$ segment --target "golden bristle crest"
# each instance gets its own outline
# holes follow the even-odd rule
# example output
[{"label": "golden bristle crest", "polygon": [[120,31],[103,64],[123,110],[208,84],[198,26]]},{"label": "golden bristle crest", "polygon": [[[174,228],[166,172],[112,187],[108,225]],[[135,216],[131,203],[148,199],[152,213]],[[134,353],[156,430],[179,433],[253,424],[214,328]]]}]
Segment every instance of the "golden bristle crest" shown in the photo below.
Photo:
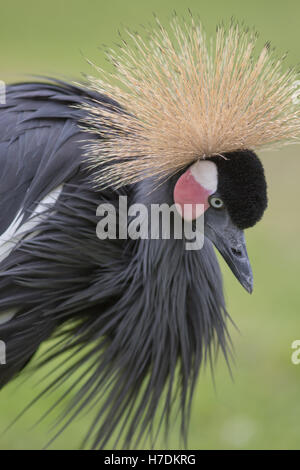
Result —
[{"label": "golden bristle crest", "polygon": [[295,98],[295,86],[298,77],[295,69],[283,70],[284,57],[277,60],[267,43],[257,55],[257,35],[236,24],[226,27],[222,26],[217,29],[215,37],[208,41],[201,25],[194,20],[182,21],[176,17],[172,20],[170,32],[157,21],[156,27],[149,32],[149,39],[144,39],[137,33],[127,32],[130,41],[123,40],[117,52],[109,49],[108,57],[115,70],[109,74],[98,68],[100,78],[89,77],[91,88],[113,100],[117,105],[98,103],[83,106],[88,116],[86,120],[90,132],[100,134],[100,140],[87,142],[86,153],[96,173],[98,184],[106,186],[112,184],[118,186],[139,181],[147,176],[165,177],[174,174],[195,160],[243,149],[254,149],[299,141],[300,131],[300,106]]}]

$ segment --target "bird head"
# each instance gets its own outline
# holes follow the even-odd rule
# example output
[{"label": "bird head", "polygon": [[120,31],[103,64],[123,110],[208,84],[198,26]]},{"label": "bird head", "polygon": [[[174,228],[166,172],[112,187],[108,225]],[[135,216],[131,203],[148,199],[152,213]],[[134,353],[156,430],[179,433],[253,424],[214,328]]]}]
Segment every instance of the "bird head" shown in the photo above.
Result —
[{"label": "bird head", "polygon": [[215,246],[224,258],[234,274],[246,290],[251,293],[253,286],[253,279],[251,267],[247,253],[244,234],[244,229],[255,225],[261,218],[267,205],[267,187],[262,164],[254,152],[250,151],[241,151],[194,162],[178,179],[174,188],[174,202],[182,218],[190,221],[199,217],[204,213],[204,234]]},{"label": "bird head", "polygon": [[[115,71],[109,78],[99,67],[100,78],[89,77],[94,89],[110,98],[111,102],[104,106],[85,105],[87,132],[99,134],[100,140],[88,142],[86,155],[92,165],[96,185],[118,187],[137,183],[149,177],[160,185],[175,177],[174,200],[183,218],[194,219],[198,217],[196,203],[204,204],[205,236],[213,242],[243,286],[252,292],[252,273],[245,246],[244,229],[253,226],[262,216],[267,204],[266,185],[263,168],[255,152],[259,149],[299,142],[300,130],[300,104],[293,99],[298,76],[296,69],[283,69],[284,57],[278,58],[268,43],[258,51],[256,32],[234,23],[227,28],[223,25],[217,28],[216,36],[208,41],[202,25],[194,19],[182,21],[175,17],[171,24],[171,33],[158,22],[157,27],[148,31],[148,40],[129,32],[129,41],[122,40],[119,50],[107,52]],[[196,204],[190,213],[182,209],[183,203]]]}]

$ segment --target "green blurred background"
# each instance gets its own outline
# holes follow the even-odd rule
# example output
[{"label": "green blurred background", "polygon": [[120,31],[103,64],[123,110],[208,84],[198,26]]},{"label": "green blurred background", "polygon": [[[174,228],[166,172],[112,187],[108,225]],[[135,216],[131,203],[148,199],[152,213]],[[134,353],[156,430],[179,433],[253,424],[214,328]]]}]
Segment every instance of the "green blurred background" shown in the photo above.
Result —
[{"label": "green blurred background", "polygon": [[[209,370],[202,372],[196,392],[191,421],[189,447],[196,449],[300,449],[300,367],[291,363],[291,343],[300,337],[300,251],[298,241],[300,237],[299,200],[300,147],[289,147],[277,152],[261,154],[269,186],[269,208],[262,222],[247,232],[248,251],[252,264],[255,280],[254,293],[250,296],[243,290],[223,263],[228,309],[241,332],[231,329],[233,342],[235,346],[235,361],[232,380],[222,358],[215,368],[215,388]],[[117,31],[123,24],[134,29],[150,20],[155,11],[163,23],[170,18],[173,9],[186,15],[188,7],[200,15],[207,32],[213,32],[216,24],[233,16],[260,31],[261,43],[270,40],[280,54],[289,51],[287,63],[295,64],[299,63],[300,43],[300,4],[299,0],[248,1],[164,0],[135,1],[71,0],[38,1],[34,0],[8,2],[0,1],[0,20],[1,80],[10,81],[30,80],[29,74],[39,74],[80,80],[80,72],[93,72],[82,56],[105,66],[103,55],[97,48],[103,43],[111,45],[117,38]],[[51,436],[49,429],[55,417],[47,419],[34,428],[35,423],[60,395],[60,390],[39,402],[8,431],[1,433],[25,406],[44,387],[35,379],[15,382],[0,393],[0,449],[38,449],[43,447]],[[50,448],[70,449],[78,447],[90,422],[90,417],[84,416],[67,429]],[[168,447],[178,448],[178,426],[173,427]],[[159,440],[157,448],[165,448],[164,440]]]}]

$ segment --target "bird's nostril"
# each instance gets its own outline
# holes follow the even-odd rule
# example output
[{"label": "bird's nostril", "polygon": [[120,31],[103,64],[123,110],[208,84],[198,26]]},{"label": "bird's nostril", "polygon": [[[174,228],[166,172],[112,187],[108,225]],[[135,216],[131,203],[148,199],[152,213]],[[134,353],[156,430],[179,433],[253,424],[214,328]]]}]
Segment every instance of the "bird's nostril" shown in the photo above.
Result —
[{"label": "bird's nostril", "polygon": [[232,246],[231,250],[233,254],[234,255],[238,257],[241,257],[242,255],[242,251],[233,247]]}]

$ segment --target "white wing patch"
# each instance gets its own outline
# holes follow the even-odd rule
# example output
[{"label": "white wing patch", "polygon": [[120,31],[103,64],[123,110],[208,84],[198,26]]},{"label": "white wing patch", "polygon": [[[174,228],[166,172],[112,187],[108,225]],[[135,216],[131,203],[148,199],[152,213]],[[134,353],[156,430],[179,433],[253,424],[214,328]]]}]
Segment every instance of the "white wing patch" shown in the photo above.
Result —
[{"label": "white wing patch", "polygon": [[12,319],[18,311],[18,309],[12,309],[14,308],[7,310],[3,312],[0,312],[0,326],[6,323]]},{"label": "white wing patch", "polygon": [[[4,233],[0,237],[0,262],[4,260],[9,255],[16,245],[22,238],[26,237],[26,239],[31,238],[37,233],[33,232],[29,238],[27,232],[39,224],[43,219],[43,213],[56,203],[63,189],[63,185],[60,185],[43,198],[40,202],[31,216],[22,225],[24,214],[22,209],[18,212],[14,220]],[[1,323],[1,312],[0,314],[0,325]]]}]

